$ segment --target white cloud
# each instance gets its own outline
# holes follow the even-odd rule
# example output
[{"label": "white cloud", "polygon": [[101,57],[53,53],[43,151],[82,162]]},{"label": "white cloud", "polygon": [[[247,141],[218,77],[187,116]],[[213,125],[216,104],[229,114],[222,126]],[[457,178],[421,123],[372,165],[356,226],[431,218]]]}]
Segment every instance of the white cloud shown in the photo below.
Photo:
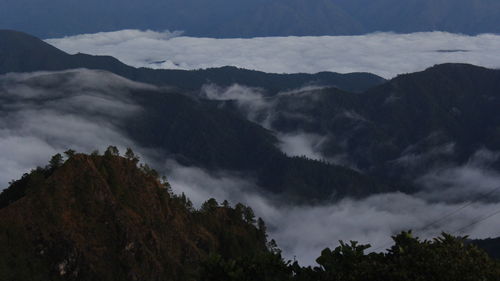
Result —
[{"label": "white cloud", "polygon": [[285,73],[330,71],[343,73],[354,72],[371,72],[389,79],[398,74],[418,71],[439,63],[455,62],[468,63],[493,68],[500,68],[500,57],[498,53],[500,46],[500,35],[487,34],[471,36],[441,32],[427,32],[407,34],[377,33],[359,36],[279,37],[266,37],[246,39],[224,39],[202,38],[179,36],[179,33],[130,30],[82,35],[46,40],[51,44],[70,53],[80,52],[99,55],[112,55],[128,64],[139,67],[179,69],[196,69],[229,65],[275,73]]},{"label": "white cloud", "polygon": [[[306,132],[299,129],[293,131],[279,132],[271,125],[278,115],[286,116],[288,120],[300,120],[306,122],[315,122],[308,116],[292,110],[295,108],[303,109],[309,107],[313,110],[315,105],[321,99],[321,95],[316,94],[325,87],[317,86],[308,86],[297,89],[281,92],[274,96],[266,96],[265,90],[236,84],[228,87],[222,87],[212,84],[208,84],[203,86],[200,92],[203,98],[214,100],[235,102],[240,112],[249,120],[255,122],[268,129],[275,132],[276,136],[279,140],[278,148],[283,152],[289,156],[305,156],[310,159],[322,160],[356,169],[355,165],[349,161],[346,154],[339,154],[332,157],[327,157],[322,154],[323,145],[334,136],[330,135],[323,136],[318,134]],[[353,111],[345,111],[340,114],[344,117],[361,121],[366,121],[362,116]],[[277,108],[280,102],[287,104],[287,109],[281,108]]]},{"label": "white cloud", "polygon": [[291,133],[289,134],[278,134],[278,137],[281,142],[278,147],[286,154],[290,156],[305,156],[310,159],[321,160],[325,160],[327,159],[320,153],[321,147],[326,138],[319,135],[307,133]]},{"label": "white cloud", "polygon": [[[208,198],[213,197],[220,201],[227,199],[233,204],[241,202],[252,207],[257,215],[264,218],[268,226],[270,237],[276,239],[286,258],[291,259],[295,257],[303,264],[312,264],[324,248],[337,246],[339,240],[354,240],[372,245],[372,250],[382,251],[392,245],[390,236],[404,230],[413,230],[420,238],[432,238],[445,231],[459,235],[469,234],[473,237],[484,238],[497,236],[500,230],[500,225],[485,221],[459,232],[457,230],[474,222],[488,214],[500,209],[500,203],[474,203],[434,225],[432,223],[446,215],[454,212],[463,206],[463,203],[448,203],[436,201],[428,201],[419,195],[415,196],[398,193],[377,194],[361,200],[345,198],[339,202],[316,206],[305,205],[297,206],[278,201],[275,197],[256,192],[258,188],[251,179],[243,178],[239,175],[221,172],[216,174],[194,167],[184,167],[168,160],[165,169],[175,193],[184,192],[198,206]],[[443,196],[453,194],[453,190],[448,190]]]},{"label": "white cloud", "polygon": [[423,189],[419,195],[430,200],[437,200],[450,202],[473,201],[492,201],[496,202],[500,201],[500,174],[495,170],[489,167],[491,163],[499,159],[500,154],[485,149],[481,149],[475,153],[467,163],[461,166],[447,166],[433,169],[426,174],[420,177],[416,181]]},{"label": "white cloud", "polygon": [[[421,228],[446,214],[458,209],[463,203],[446,202],[446,198],[456,193],[455,189],[435,189],[444,181],[453,183],[457,189],[467,191],[468,183],[484,182],[480,189],[483,193],[500,182],[500,176],[488,170],[487,164],[497,159],[498,154],[481,149],[467,165],[454,169],[475,169],[483,172],[453,174],[437,172],[428,175],[433,179],[426,182],[429,186],[425,193],[410,195],[392,193],[376,195],[360,200],[346,198],[340,202],[317,206],[302,205],[298,207],[259,190],[252,178],[245,175],[226,172],[210,172],[194,167],[183,167],[172,161],[153,163],[155,168],[167,175],[176,193],[185,192],[198,206],[209,197],[215,197],[220,201],[227,199],[233,203],[242,202],[251,206],[267,222],[271,237],[277,239],[287,259],[295,257],[304,264],[311,264],[323,248],[336,246],[338,240],[358,240],[363,243],[371,242],[374,248],[387,245],[389,235],[403,230],[414,229],[418,235],[426,237],[436,235],[440,230],[454,231],[500,209],[498,201],[474,203],[437,225],[426,229]],[[143,155],[149,155],[143,148],[139,147],[118,128],[124,117],[128,117],[141,112],[142,108],[134,104],[129,93],[131,89],[154,89],[154,87],[128,81],[109,73],[85,70],[74,70],[52,73],[15,74],[0,76],[0,101],[2,117],[0,121],[0,161],[3,165],[0,171],[0,186],[4,186],[9,180],[17,178],[37,165],[45,165],[52,154],[72,148],[86,153],[96,148],[103,150],[107,145],[114,144],[121,149],[130,146]],[[465,231],[473,237],[486,237],[499,235],[500,227],[489,220],[471,227]],[[244,89],[236,87],[219,97],[245,99],[241,98]]]},{"label": "white cloud", "polygon": [[80,69],[60,72],[42,72],[23,74],[11,74],[0,76],[0,98],[1,104],[0,133],[0,162],[4,165],[0,172],[0,189],[4,188],[10,180],[17,179],[24,173],[38,166],[43,166],[47,163],[50,156],[70,148],[83,152],[89,152],[95,149],[103,150],[109,145],[116,145],[122,149],[134,144],[121,131],[117,126],[123,118],[139,113],[142,109],[132,102],[129,93],[131,89],[152,89],[152,86],[136,83],[107,72]]}]

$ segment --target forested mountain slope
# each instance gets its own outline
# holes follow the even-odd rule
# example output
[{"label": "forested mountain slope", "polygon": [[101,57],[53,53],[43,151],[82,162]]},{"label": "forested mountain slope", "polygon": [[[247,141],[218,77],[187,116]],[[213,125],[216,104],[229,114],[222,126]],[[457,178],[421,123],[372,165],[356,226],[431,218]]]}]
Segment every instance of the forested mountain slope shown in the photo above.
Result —
[{"label": "forested mountain slope", "polygon": [[230,207],[226,201],[222,205],[210,198],[197,211],[185,196],[172,194],[168,183],[158,179],[158,174],[146,165],[138,165],[138,160],[131,150],[126,151],[126,158],[120,157],[116,147],[109,147],[103,156],[78,154],[70,150],[66,152],[67,160],[57,153],[45,168],[37,168],[11,184],[10,188],[0,194],[0,279],[5,280],[31,281],[46,280],[161,280],[240,281],[267,280],[271,281],[376,280],[400,281],[405,280],[497,280],[500,273],[500,264],[475,246],[465,243],[464,239],[444,234],[433,240],[420,240],[409,231],[393,236],[394,244],[386,253],[365,253],[370,246],[351,241],[333,249],[325,248],[316,260],[317,266],[302,267],[296,262],[284,261],[274,241],[268,242],[265,224],[261,219],[256,219],[251,208],[240,204]]},{"label": "forested mountain slope", "polygon": [[[325,88],[284,93],[265,100],[266,106],[253,106],[252,102],[244,102],[222,101],[226,106],[253,118],[257,122],[265,123],[269,129],[286,134],[303,134],[305,139],[313,139],[316,143],[314,148],[326,158],[335,161],[339,159],[346,164],[391,182],[405,179],[411,181],[434,166],[449,164],[454,165],[463,165],[479,151],[499,151],[499,136],[500,121],[498,113],[500,106],[500,71],[464,64],[444,64],[435,66],[421,72],[402,75],[362,93],[355,94],[332,88]],[[498,160],[494,166],[498,169]]]},{"label": "forested mountain slope", "polygon": [[194,211],[188,200],[183,196],[176,196],[171,193],[168,183],[159,181],[153,170],[137,167],[137,162],[132,156],[127,159],[120,157],[111,148],[104,156],[76,154],[65,162],[55,156],[46,168],[38,168],[17,181],[6,191],[0,195],[0,279],[5,280],[198,280],[202,262],[212,254],[217,254],[225,258],[234,258],[268,253],[265,229],[262,223],[257,227],[256,218],[251,216],[247,207],[239,205],[235,208],[219,206],[214,200],[208,201],[200,211]]}]

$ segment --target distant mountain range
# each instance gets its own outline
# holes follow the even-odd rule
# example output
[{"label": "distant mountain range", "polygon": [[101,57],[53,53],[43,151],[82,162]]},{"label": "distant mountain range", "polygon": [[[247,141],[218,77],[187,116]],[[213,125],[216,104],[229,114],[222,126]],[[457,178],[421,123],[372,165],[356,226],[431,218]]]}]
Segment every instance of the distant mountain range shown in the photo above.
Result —
[{"label": "distant mountain range", "polygon": [[[1,31],[0,36],[0,73],[65,70],[83,67],[111,72],[136,81],[176,87],[154,91],[133,89],[132,100],[146,110],[141,117],[128,120],[121,127],[134,141],[145,147],[157,149],[159,158],[173,156],[185,165],[193,165],[213,169],[225,169],[249,172],[257,177],[259,185],[274,192],[300,198],[330,199],[333,193],[338,198],[346,195],[361,196],[378,192],[415,190],[414,180],[429,170],[430,164],[463,165],[479,151],[500,151],[500,120],[498,116],[500,85],[500,71],[462,64],[448,64],[436,66],[421,72],[397,76],[388,82],[372,74],[337,74],[333,73],[276,75],[228,67],[195,71],[138,69],[127,66],[111,57],[99,57],[82,54],[69,55],[32,36],[12,31]],[[316,148],[331,164],[299,157],[287,157],[277,147],[280,141],[276,134],[302,134],[316,135],[322,138]],[[206,83],[227,86],[236,83],[254,87],[265,96],[258,106],[252,106],[252,98],[242,103],[237,100],[210,100],[200,94],[200,87]],[[61,83],[55,83],[81,74],[77,71],[56,73],[16,83],[35,89],[60,91]],[[319,88],[306,88],[292,92],[287,91],[308,85],[324,85]],[[500,161],[493,159],[492,168],[500,169]],[[4,108],[9,109],[10,100],[5,99]],[[114,80],[110,73],[99,74]],[[44,79],[49,79],[50,83],[40,83]]]},{"label": "distant mountain range", "polygon": [[[44,118],[40,113],[51,113],[61,100],[59,111],[68,113],[75,121],[88,117],[103,129],[94,134],[76,134],[88,141],[108,133],[103,126],[111,124],[138,146],[150,151],[153,160],[174,159],[183,166],[200,168],[210,172],[227,171],[247,175],[262,189],[283,201],[312,204],[390,192],[421,192],[415,178],[438,165],[455,167],[481,161],[482,168],[500,171],[500,161],[497,153],[500,149],[500,71],[466,64],[440,64],[421,72],[401,75],[388,81],[368,73],[346,74],[327,73],[278,75],[229,67],[194,71],[137,69],[126,65],[111,57],[90,56],[85,54],[69,55],[32,36],[12,31],[0,31],[0,74],[0,103],[0,117],[13,128],[25,125],[34,119],[17,120],[16,110],[33,110],[32,119]],[[109,272],[109,267],[121,272],[117,279],[144,274],[153,278],[171,272],[181,278],[211,253],[218,253],[229,259],[242,252],[267,253],[263,231],[244,221],[240,212],[233,218],[234,210],[215,207],[216,215],[191,212],[185,198],[163,201],[157,178],[149,168],[136,169],[134,162],[111,153],[107,156],[76,155],[63,166],[40,168],[14,182],[9,190],[0,197],[0,239],[10,242],[0,254],[0,266],[16,269],[2,272],[25,272],[24,280],[34,280],[29,272],[40,272],[39,279],[81,271],[101,276]],[[301,135],[319,137],[315,148],[324,160],[288,156],[279,148],[283,135]],[[248,96],[217,98],[199,89],[207,83],[220,87],[221,93],[235,83],[248,86]],[[44,119],[35,127],[23,132],[53,130],[64,135],[67,128],[57,128],[58,124],[46,124]],[[475,241],[497,258],[498,239]],[[464,196],[469,200],[474,188],[473,184]],[[122,114],[123,109],[140,113],[131,115]],[[226,241],[231,241],[232,248],[225,252]],[[42,135],[52,142],[51,132]],[[68,86],[69,81],[81,81],[76,85]],[[157,263],[167,264],[168,272]],[[232,228],[221,227],[229,222]]]},{"label": "distant mountain range", "polygon": [[[393,183],[402,180],[406,180],[405,186],[434,167],[441,167],[445,165],[465,165],[479,150],[500,151],[500,116],[498,112],[500,105],[500,70],[493,70],[465,64],[444,64],[432,67],[424,71],[410,74],[401,75],[385,83],[358,94],[346,92],[335,88],[325,88],[299,91],[292,94],[277,95],[266,101],[269,106],[257,108],[249,103],[226,101],[222,103],[238,112],[243,111],[245,116],[257,116],[254,121],[267,124],[269,129],[285,134],[303,133],[323,136],[315,147],[324,157],[341,162]],[[500,163],[498,159],[492,165],[500,171]]]},{"label": "distant mountain range", "polygon": [[[139,2],[130,0],[122,1],[113,0],[103,1],[92,0],[80,2],[58,0],[48,1],[23,0],[10,1],[0,1],[0,28],[22,30],[44,38],[103,31],[111,31],[130,28],[161,30],[183,30],[190,36],[203,36],[223,38],[232,37],[279,36],[298,35],[350,35],[381,31],[408,32],[430,31],[434,30],[471,34],[500,32],[500,3],[495,0],[379,0],[375,1],[363,0],[272,0],[244,0],[240,1],[220,0],[209,1],[199,0],[146,0]],[[23,21],[18,16],[23,14]]]},{"label": "distant mountain range", "polygon": [[54,71],[76,68],[84,68],[109,71],[132,80],[161,86],[164,85],[182,88],[184,90],[198,90],[203,84],[214,83],[221,86],[228,86],[236,83],[254,87],[261,87],[274,92],[310,85],[333,86],[349,91],[360,92],[386,81],[377,75],[367,73],[359,73],[343,74],[328,72],[322,72],[315,74],[270,74],[261,72],[230,67],[213,68],[204,70],[189,71],[179,70],[155,70],[144,68],[134,68],[124,64],[112,57],[106,56],[94,56],[83,54],[70,55],[52,46],[33,36],[20,32],[5,30],[0,30],[0,74],[11,72],[26,72],[43,70]]},{"label": "distant mountain range", "polygon": [[[144,114],[139,117],[132,117],[119,120],[120,126],[132,139],[142,146],[157,150],[157,159],[173,158],[185,165],[191,165],[212,169],[223,169],[248,172],[257,178],[260,185],[276,193],[285,194],[299,200],[330,198],[334,187],[336,196],[362,196],[369,192],[389,191],[391,187],[378,184],[373,180],[347,168],[298,157],[288,157],[280,151],[276,145],[278,141],[273,133],[229,110],[221,109],[216,102],[196,98],[197,94],[186,95],[185,93],[196,92],[204,83],[219,83],[223,85],[242,83],[269,89],[270,93],[316,83],[325,84],[345,84],[360,90],[369,85],[377,85],[385,80],[370,74],[344,74],[327,73],[312,75],[304,74],[278,75],[238,69],[232,67],[209,70],[191,71],[138,69],[127,66],[110,57],[95,57],[82,54],[71,56],[33,37],[20,33],[5,31],[0,33],[0,73],[57,70],[65,70],[84,67],[97,70],[106,70],[140,82],[146,82],[162,86],[175,86],[179,89],[168,88],[157,90],[131,89],[134,103],[144,108]],[[25,87],[43,91],[64,92],[64,82],[86,74],[81,71],[51,73],[19,82]],[[101,72],[98,76],[105,80],[113,81],[117,79],[110,72]],[[3,109],[8,110],[11,99],[4,97]],[[111,97],[115,94],[112,90],[98,89]],[[50,103],[50,99],[39,101]]]}]

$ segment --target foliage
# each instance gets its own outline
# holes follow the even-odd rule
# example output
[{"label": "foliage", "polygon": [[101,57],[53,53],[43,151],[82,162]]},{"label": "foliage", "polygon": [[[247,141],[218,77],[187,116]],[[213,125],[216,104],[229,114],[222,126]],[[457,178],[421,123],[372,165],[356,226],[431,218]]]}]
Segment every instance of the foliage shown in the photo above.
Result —
[{"label": "foliage", "polygon": [[[38,168],[25,175],[0,194],[0,214],[0,279],[11,280],[13,276],[20,276],[19,280],[57,280],[60,276],[53,273],[63,258],[68,262],[68,269],[82,278],[78,280],[123,280],[138,272],[155,280],[248,281],[425,281],[497,281],[500,275],[500,264],[463,237],[456,237],[444,233],[433,240],[421,240],[410,232],[403,232],[393,237],[394,243],[385,253],[369,253],[370,246],[351,241],[347,243],[342,242],[333,250],[327,248],[321,252],[315,267],[302,267],[297,262],[285,261],[275,241],[268,239],[265,223],[261,218],[256,218],[253,209],[238,202],[233,209],[226,200],[220,205],[214,198],[207,200],[197,211],[186,196],[173,194],[166,179],[153,178],[134,162],[133,157],[123,158],[115,155],[116,151],[109,150],[108,156],[75,154],[64,162],[57,154],[46,168]],[[98,251],[81,245],[75,237],[81,237],[86,241],[91,241],[100,247]],[[18,204],[11,204],[21,199],[26,198]],[[89,177],[86,173],[100,173]],[[92,161],[92,168],[85,168]]]},{"label": "foliage", "polygon": [[66,158],[70,158],[74,156],[75,156],[76,152],[76,151],[72,149],[69,149],[63,153],[68,157]]},{"label": "foliage", "polygon": [[426,240],[422,241],[418,238],[414,237],[411,232],[403,232],[393,237],[395,244],[385,253],[365,253],[370,245],[360,245],[352,240],[350,244],[343,243],[334,250],[325,249],[317,260],[319,267],[311,268],[300,268],[296,264],[294,268],[299,278],[296,280],[328,280],[359,281],[363,280],[406,281],[427,280],[431,281],[488,280],[498,280],[500,273],[500,264],[489,257],[486,253],[474,246],[466,243],[464,237],[455,237],[445,233],[430,241]]},{"label": "foliage", "polygon": [[288,264],[284,261],[280,255],[270,252],[263,252],[252,256],[245,256],[232,259],[223,259],[220,255],[214,254],[210,255],[202,265],[201,274],[201,281],[264,281],[293,280],[292,271]]},{"label": "foliage", "polygon": [[49,162],[48,169],[54,170],[55,169],[61,166],[63,163],[64,162],[63,157],[62,155],[58,153],[53,156]]},{"label": "foliage", "polygon": [[115,146],[109,146],[106,150],[104,154],[104,156],[108,157],[115,156],[120,156],[119,151],[119,149]]}]

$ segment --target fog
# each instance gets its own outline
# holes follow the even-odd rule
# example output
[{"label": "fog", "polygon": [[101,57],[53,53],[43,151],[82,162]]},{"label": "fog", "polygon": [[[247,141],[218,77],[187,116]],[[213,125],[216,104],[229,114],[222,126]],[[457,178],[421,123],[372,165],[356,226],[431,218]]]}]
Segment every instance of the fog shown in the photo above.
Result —
[{"label": "fog", "polygon": [[[458,234],[469,234],[473,237],[484,238],[500,234],[500,225],[487,220],[476,224],[471,224],[500,209],[497,194],[490,192],[500,185],[500,175],[487,165],[498,158],[498,152],[480,150],[464,166],[435,168],[419,179],[424,187],[420,193],[412,195],[397,193],[380,194],[357,200],[350,198],[318,205],[297,205],[280,201],[278,197],[263,192],[249,175],[227,171],[209,172],[199,167],[184,167],[170,159],[158,159],[150,156],[155,152],[139,146],[121,130],[125,119],[140,114],[144,109],[134,103],[130,93],[137,89],[156,90],[154,86],[132,82],[106,72],[83,69],[51,73],[12,74],[0,76],[0,161],[3,165],[0,171],[0,187],[6,187],[8,181],[19,178],[22,174],[39,165],[46,165],[51,155],[71,148],[81,152],[89,152],[99,148],[102,152],[108,145],[116,145],[123,152],[126,147],[130,147],[140,154],[142,159],[167,176],[176,194],[183,192],[198,206],[208,198],[213,197],[220,201],[227,199],[234,205],[239,201],[252,207],[257,215],[264,218],[268,226],[270,238],[276,239],[286,259],[295,258],[303,264],[312,264],[323,248],[337,246],[339,240],[356,240],[373,245],[373,250],[383,250],[390,245],[389,236],[403,230],[413,229],[420,237],[431,237],[443,230]],[[283,150],[293,154],[315,155],[314,144],[302,141],[299,136],[282,136]],[[431,223],[450,213],[454,214],[435,224]],[[261,96],[257,95],[251,100],[260,100]],[[234,93],[226,97],[238,96]]]},{"label": "fog", "polygon": [[500,68],[500,57],[498,53],[500,46],[500,35],[486,34],[471,36],[441,32],[426,32],[406,34],[378,33],[356,36],[345,36],[265,37],[245,39],[222,39],[187,37],[177,32],[162,32],[130,30],[80,35],[62,38],[48,39],[47,42],[69,53],[79,52],[100,55],[111,55],[128,64],[138,67],[177,69],[194,69],[224,66],[228,65],[274,73],[295,73],[299,72],[312,73],[323,71],[330,71],[343,73],[356,72],[370,72],[386,78],[392,78],[398,74],[419,71],[436,64],[453,62],[468,63],[493,68]]},{"label": "fog", "polygon": [[[287,119],[300,119],[301,121],[312,122],[309,117],[294,111],[281,108],[277,110],[277,105],[280,100],[291,97],[298,98],[290,100],[292,110],[296,106],[303,109],[307,107],[314,107],[315,103],[309,101],[318,101],[319,96],[310,92],[325,88],[320,86],[308,86],[293,90],[280,92],[275,96],[267,96],[264,89],[249,87],[237,84],[227,87],[222,87],[212,84],[207,84],[202,87],[200,93],[201,97],[213,100],[234,102],[237,106],[239,111],[249,120],[255,122],[268,129],[274,131],[276,136],[280,141],[278,147],[286,154],[290,156],[305,156],[311,159],[322,160],[356,169],[355,165],[347,160],[346,155],[340,154],[333,157],[327,157],[321,153],[323,145],[328,139],[329,136],[297,130],[288,132],[279,132],[274,128],[272,124],[278,114],[287,117]],[[343,112],[351,118],[361,118],[350,112]]]},{"label": "fog", "polygon": [[0,187],[6,187],[8,182],[19,177],[37,166],[44,166],[53,155],[71,148],[81,152],[88,152],[98,149],[102,150],[111,144],[124,148],[134,144],[117,128],[121,118],[139,113],[142,109],[135,105],[128,96],[128,90],[141,87],[150,88],[149,86],[129,81],[107,72],[83,70],[83,69],[55,73],[43,72],[27,74],[11,74],[0,76],[0,115],[0,161],[4,168],[0,170]]},{"label": "fog", "polygon": [[[170,161],[166,164],[170,182],[175,192],[184,192],[198,206],[209,197],[213,197],[220,201],[227,199],[232,203],[242,202],[252,207],[257,215],[264,218],[268,226],[269,235],[277,241],[287,259],[296,259],[302,264],[311,265],[325,247],[336,247],[339,240],[353,240],[373,245],[370,250],[383,251],[392,245],[390,236],[404,230],[413,230],[416,235],[422,238],[432,238],[444,231],[457,235],[469,235],[476,238],[496,237],[500,230],[500,225],[486,221],[461,229],[500,209],[500,202],[481,202],[471,203],[466,207],[464,202],[448,203],[435,200],[427,200],[426,196],[434,198],[439,194],[444,199],[454,193],[451,189],[446,192],[440,191],[436,194],[430,191],[414,196],[398,193],[391,193],[375,195],[359,200],[345,198],[339,202],[321,205],[307,205],[295,206],[278,200],[272,196],[257,192],[258,188],[250,179],[245,179],[230,173],[210,174],[202,169],[182,167]],[[496,177],[495,181],[500,187],[500,177]],[[442,216],[447,216],[444,221]]]}]

